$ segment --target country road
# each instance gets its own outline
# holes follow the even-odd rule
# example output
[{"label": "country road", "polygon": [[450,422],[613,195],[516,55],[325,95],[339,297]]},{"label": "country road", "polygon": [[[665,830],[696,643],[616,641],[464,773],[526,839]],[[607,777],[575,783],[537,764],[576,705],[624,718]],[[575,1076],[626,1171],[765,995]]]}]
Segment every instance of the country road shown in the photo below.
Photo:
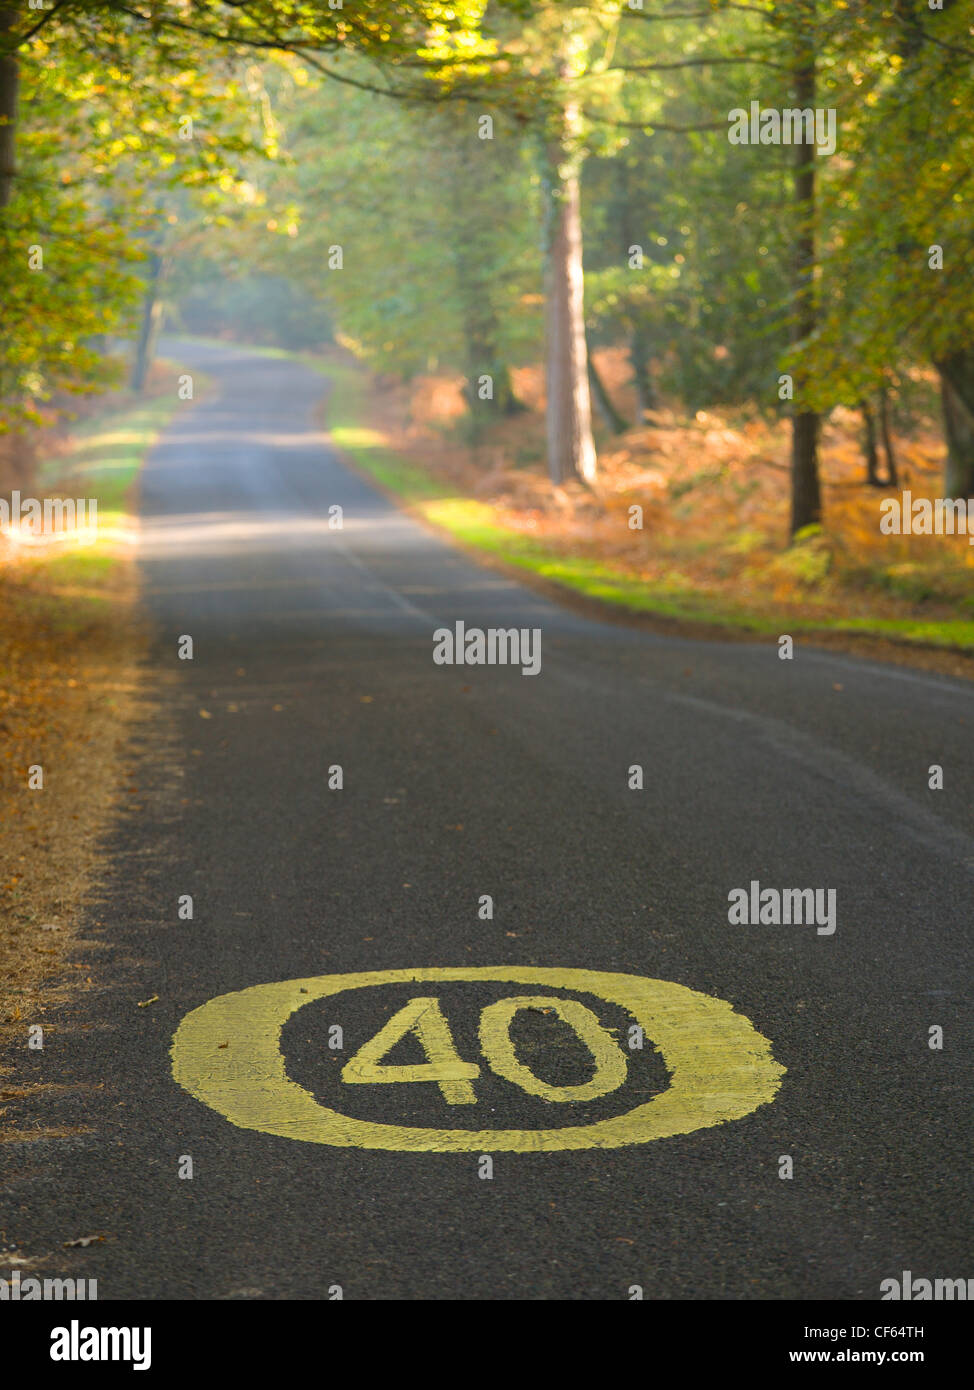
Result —
[{"label": "country road", "polygon": [[[143,473],[141,574],[152,640],[148,706],[131,754],[139,793],[106,845],[103,891],[88,927],[95,988],[66,1009],[50,1046],[17,1062],[24,1079],[67,1087],[44,1101],[43,1123],[76,1131],[22,1146],[3,1180],[4,1227],[43,1272],[98,1278],[99,1298],[297,1298],[496,1299],[648,1299],[878,1299],[885,1278],[969,1276],[970,901],[974,887],[974,704],[969,683],[796,647],[794,661],[779,660],[777,643],[693,642],[583,618],[438,540],[344,466],[312,418],[326,383],[313,370],[251,351],[166,343],[164,355],[215,383],[163,436]],[[541,670],[433,662],[436,629],[541,629]],[[458,1053],[471,1078],[349,1080],[347,1063],[412,999],[426,999],[423,1027],[365,1060],[406,1067]],[[729,921],[729,894],[759,887],[834,890],[834,927]],[[220,996],[288,980],[303,984],[208,1014],[173,1062],[172,1041],[184,1018]],[[644,1048],[631,1047],[634,1013],[593,974],[653,981]],[[470,1147],[368,1139],[414,1129],[476,1132]],[[318,976],[428,971],[422,979],[316,989]],[[573,999],[611,1050],[594,1064],[606,1093],[588,1097],[593,1059]],[[249,1053],[251,1020],[284,1054],[281,1075]],[[585,1129],[579,1146],[547,1149],[538,1133]],[[296,1116],[337,1113],[331,1141]],[[626,1128],[636,1107],[648,1116],[643,1137]],[[93,1232],[104,1241],[66,1250],[64,1242]],[[652,1133],[657,1114],[677,1115],[670,1132]],[[943,790],[927,787],[932,764],[943,766]]]}]

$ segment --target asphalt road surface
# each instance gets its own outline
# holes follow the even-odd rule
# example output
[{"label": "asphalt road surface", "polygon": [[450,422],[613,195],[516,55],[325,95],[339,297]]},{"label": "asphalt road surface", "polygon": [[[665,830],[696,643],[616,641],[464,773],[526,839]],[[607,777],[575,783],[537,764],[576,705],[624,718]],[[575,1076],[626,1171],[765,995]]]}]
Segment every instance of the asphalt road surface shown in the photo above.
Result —
[{"label": "asphalt road surface", "polygon": [[[186,1298],[365,1298],[626,1299],[637,1284],[647,1299],[878,1299],[884,1278],[969,1275],[970,907],[974,875],[974,712],[969,684],[796,647],[794,661],[780,661],[775,641],[731,645],[671,638],[582,618],[470,559],[408,518],[343,465],[313,420],[324,382],[311,369],[244,351],[171,343],[166,354],[214,379],[215,391],[180,415],[151,456],[142,483],[144,603],[153,625],[151,703],[132,752],[140,794],[108,844],[103,898],[91,911],[95,989],[65,1012],[50,1045],[23,1060],[23,1076],[68,1087],[45,1102],[44,1123],[87,1130],[21,1147],[4,1180],[4,1227],[42,1272],[98,1278],[99,1298]],[[694,991],[638,1050],[625,1005],[567,982],[401,981],[316,997],[279,1024],[287,1077],[325,1111],[383,1127],[522,1132],[523,1148],[382,1149],[243,1128],[176,1082],[169,1048],[182,1019],[215,997],[278,981],[421,968],[528,967],[628,975]],[[781,1085],[737,1118],[713,1124],[720,1102],[680,1061],[710,1007],[700,999],[726,1002],[770,1047]],[[461,1100],[454,1081],[346,1082],[343,1067],[412,998],[426,998],[426,1048],[408,1031],[379,1063],[420,1066],[450,1047],[478,1073]],[[541,629],[542,669],[433,663],[434,631],[461,620],[469,627]],[[482,1010],[511,996],[580,1001],[628,1068],[619,1086],[555,1005],[523,1006],[506,1018],[519,1075],[477,1037]],[[729,893],[751,885],[835,890],[835,927],[729,922]],[[693,1113],[684,1132],[606,1148],[596,1126],[666,1096],[675,1085]],[[218,1016],[210,1041],[214,1069],[235,1067],[234,1104],[272,1110],[282,1084],[249,1062]],[[539,1152],[537,1132],[578,1126],[593,1134],[589,1147]],[[749,1086],[758,1055],[731,1043],[716,1060]],[[944,790],[928,789],[930,765],[944,767]],[[610,1089],[577,1098],[594,1072]],[[92,1233],[104,1240],[69,1250],[64,1243]],[[178,659],[181,637],[193,637],[193,660]],[[179,918],[182,895],[193,896],[193,920]]]}]

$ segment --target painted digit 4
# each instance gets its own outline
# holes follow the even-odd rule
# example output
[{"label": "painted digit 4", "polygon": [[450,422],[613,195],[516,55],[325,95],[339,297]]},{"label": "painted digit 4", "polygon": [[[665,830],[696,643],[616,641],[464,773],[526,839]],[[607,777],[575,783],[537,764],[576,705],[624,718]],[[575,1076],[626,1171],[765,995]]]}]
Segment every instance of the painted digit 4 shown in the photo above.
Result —
[{"label": "painted digit 4", "polygon": [[[476,1103],[476,1097],[470,1081],[480,1075],[480,1066],[463,1062],[456,1049],[449,1026],[436,997],[418,997],[411,1000],[401,1009],[349,1060],[342,1072],[343,1082],[362,1084],[420,1082],[434,1082],[438,1084],[446,1102],[451,1105]],[[384,1064],[381,1059],[402,1039],[411,1033],[418,1039],[428,1058],[426,1063],[403,1065]]]}]

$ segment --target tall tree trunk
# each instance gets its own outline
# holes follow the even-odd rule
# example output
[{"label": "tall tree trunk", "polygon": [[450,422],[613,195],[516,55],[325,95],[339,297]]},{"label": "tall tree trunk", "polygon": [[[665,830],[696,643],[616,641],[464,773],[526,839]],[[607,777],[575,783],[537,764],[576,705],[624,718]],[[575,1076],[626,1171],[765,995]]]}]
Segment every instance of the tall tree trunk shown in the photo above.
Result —
[{"label": "tall tree trunk", "polygon": [[[482,146],[473,156],[450,141],[447,145],[450,176],[447,183],[450,191],[452,220],[450,234],[456,290],[460,302],[464,345],[464,366],[467,380],[463,392],[469,410],[469,438],[476,444],[485,428],[500,416],[510,416],[527,408],[515,395],[509,369],[498,345],[501,340],[500,325],[483,260],[475,245],[480,204],[476,196],[478,181],[485,171],[476,164],[489,158],[487,142],[476,142]],[[491,396],[485,400],[481,396],[481,377],[491,378]],[[452,136],[452,127],[443,132]]]},{"label": "tall tree trunk", "polygon": [[153,358],[161,308],[159,297],[160,285],[164,275],[164,258],[153,252],[150,263],[150,273],[143,305],[143,313],[136,348],[131,381],[131,388],[139,393],[144,390],[148,371]]},{"label": "tall tree trunk", "polygon": [[[524,408],[515,396],[509,370],[498,351],[499,327],[494,309],[489,300],[482,292],[482,284],[475,261],[461,248],[454,254],[463,315],[464,353],[467,381],[464,392],[469,412],[470,436],[473,442],[479,440],[485,428],[502,416],[509,416]],[[482,377],[490,377],[490,397],[481,398]]]},{"label": "tall tree trunk", "polygon": [[615,406],[589,352],[587,358],[587,369],[591,396],[607,428],[614,434],[622,434],[628,427],[627,423]]},{"label": "tall tree trunk", "polygon": [[888,390],[884,382],[879,388],[879,408],[880,428],[886,462],[887,476],[887,484],[893,486],[898,485],[898,470],[892,436],[890,416]]},{"label": "tall tree trunk", "polygon": [[[795,145],[794,195],[797,221],[794,268],[795,311],[793,333],[794,343],[801,343],[811,335],[816,325],[814,286],[815,245],[816,147],[812,142]],[[792,458],[791,535],[821,520],[821,498],[818,465],[818,446],[820,418],[817,412],[798,409],[793,416]],[[796,105],[800,108],[814,108],[816,96],[815,52],[812,25],[815,9],[813,0],[805,0],[806,22],[796,35],[797,61],[795,72]]]},{"label": "tall tree trunk", "polygon": [[859,408],[864,422],[864,434],[863,447],[865,456],[867,472],[867,484],[878,487],[883,485],[878,472],[878,456],[875,418],[867,400],[859,401]]},{"label": "tall tree trunk", "polygon": [[630,361],[633,373],[633,381],[637,392],[638,414],[641,423],[657,409],[659,404],[655,388],[649,369],[651,355],[645,329],[638,325],[632,331],[630,342]]},{"label": "tall tree trunk", "polygon": [[553,482],[559,484],[576,477],[590,484],[596,477],[597,461],[593,436],[583,306],[582,238],[577,154],[569,147],[580,118],[577,107],[569,103],[562,113],[562,130],[547,149],[549,194],[546,283],[546,408],[548,471]]},{"label": "tall tree trunk", "polygon": [[[650,342],[645,327],[635,318],[629,318],[629,351],[632,379],[637,395],[637,423],[643,423],[647,414],[655,410],[658,404],[654,387],[649,371],[651,356]],[[613,176],[611,187],[610,214],[619,234],[619,250],[623,258],[628,258],[631,246],[639,242],[640,238],[633,221],[633,202],[630,189],[630,167],[621,153],[612,162]]]},{"label": "tall tree trunk", "polygon": [[946,441],[948,450],[944,481],[944,495],[951,499],[963,498],[974,499],[974,350],[957,352],[936,364],[941,380],[941,392]]},{"label": "tall tree trunk", "polygon": [[[504,363],[498,361],[492,343],[485,343],[481,337],[468,331],[465,350],[467,362],[467,381],[463,391],[469,411],[469,434],[472,442],[478,442],[489,425],[495,423],[500,416],[509,417],[527,409],[515,395],[509,369]],[[482,376],[490,376],[492,396],[482,400],[480,382]]]},{"label": "tall tree trunk", "polygon": [[510,371],[506,365],[498,367],[498,375],[494,380],[499,383],[497,388],[501,411],[505,416],[510,417],[527,412],[528,406],[516,395]]},{"label": "tall tree trunk", "polygon": [[0,5],[0,209],[6,206],[12,194],[15,171],[16,137],[19,79],[19,64],[16,51],[5,51],[5,45],[13,31],[17,16],[17,10]]}]

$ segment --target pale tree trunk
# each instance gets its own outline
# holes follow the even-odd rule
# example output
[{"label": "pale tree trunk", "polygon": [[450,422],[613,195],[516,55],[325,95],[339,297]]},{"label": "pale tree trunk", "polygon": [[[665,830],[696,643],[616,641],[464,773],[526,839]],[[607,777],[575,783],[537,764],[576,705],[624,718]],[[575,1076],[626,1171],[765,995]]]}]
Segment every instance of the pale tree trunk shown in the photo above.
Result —
[{"label": "pale tree trunk", "polygon": [[[811,143],[795,145],[794,195],[797,223],[794,264],[795,308],[793,338],[799,344],[810,336],[816,325],[814,286],[815,245],[816,147]],[[795,410],[792,423],[791,506],[791,535],[821,520],[821,499],[818,464],[820,417],[816,411]],[[798,50],[795,74],[796,107],[815,108],[816,76],[814,43],[809,25],[795,36]],[[814,0],[807,0],[805,7],[809,22],[814,18]]]},{"label": "pale tree trunk", "polygon": [[974,499],[974,351],[957,352],[936,364],[941,380],[942,402],[946,441],[948,450],[944,481],[944,493],[947,498],[956,499],[963,498]]},{"label": "pale tree trunk", "polygon": [[596,477],[597,463],[592,427],[583,302],[582,242],[579,179],[576,158],[569,145],[579,120],[577,108],[570,104],[564,110],[561,136],[550,144],[546,155],[549,167],[549,222],[547,244],[546,329],[547,456],[550,477],[557,485],[576,477],[590,484]]},{"label": "pale tree trunk", "polygon": [[5,52],[5,45],[16,21],[17,13],[14,9],[0,6],[0,209],[6,206],[12,194],[15,171],[16,132],[19,79],[19,65],[16,51]]}]

